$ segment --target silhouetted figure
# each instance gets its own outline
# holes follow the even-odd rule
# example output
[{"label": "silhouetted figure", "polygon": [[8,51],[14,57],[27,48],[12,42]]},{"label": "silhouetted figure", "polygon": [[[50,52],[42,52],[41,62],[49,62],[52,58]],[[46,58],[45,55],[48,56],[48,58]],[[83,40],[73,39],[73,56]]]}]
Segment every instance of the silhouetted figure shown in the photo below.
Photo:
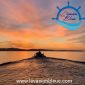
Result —
[{"label": "silhouetted figure", "polygon": [[46,58],[46,56],[39,51],[40,52],[37,52],[34,56],[34,58],[40,58],[38,59],[42,58]]}]

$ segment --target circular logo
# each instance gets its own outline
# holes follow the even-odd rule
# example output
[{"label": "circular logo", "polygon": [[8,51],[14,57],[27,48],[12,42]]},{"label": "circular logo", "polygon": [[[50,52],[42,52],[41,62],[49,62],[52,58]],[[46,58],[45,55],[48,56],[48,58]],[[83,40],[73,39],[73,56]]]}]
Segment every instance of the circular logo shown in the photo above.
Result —
[{"label": "circular logo", "polygon": [[67,6],[66,6],[61,9],[58,7],[57,8],[59,11],[57,15],[56,14],[56,18],[52,18],[52,19],[57,21],[57,23],[65,27],[66,28],[70,29],[71,30],[75,30],[79,28],[81,23],[81,20],[85,19],[85,18],[81,18],[81,16],[79,10],[81,7],[78,7],[76,10],[76,8],[69,5],[69,1]]}]

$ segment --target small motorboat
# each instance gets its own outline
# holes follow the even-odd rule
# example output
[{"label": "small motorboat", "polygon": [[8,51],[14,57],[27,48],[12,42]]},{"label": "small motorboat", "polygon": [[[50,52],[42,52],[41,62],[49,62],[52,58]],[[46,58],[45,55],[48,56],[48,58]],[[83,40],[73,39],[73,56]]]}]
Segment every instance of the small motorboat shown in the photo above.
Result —
[{"label": "small motorboat", "polygon": [[34,58],[43,59],[41,58],[46,58],[46,56],[44,55],[45,54],[39,51],[32,57]]}]

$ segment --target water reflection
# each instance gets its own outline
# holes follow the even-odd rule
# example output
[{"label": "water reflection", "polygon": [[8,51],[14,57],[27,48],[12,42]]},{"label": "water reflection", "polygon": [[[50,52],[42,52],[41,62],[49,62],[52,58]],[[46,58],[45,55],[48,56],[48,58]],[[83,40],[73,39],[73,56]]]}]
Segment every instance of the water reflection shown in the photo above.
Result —
[{"label": "water reflection", "polygon": [[85,63],[85,52],[45,52],[46,55],[50,57],[59,58],[67,59],[71,60],[84,61]]},{"label": "water reflection", "polygon": [[18,51],[20,52],[13,51],[9,52],[11,51],[3,51],[5,52],[1,51],[0,54],[0,64],[5,62],[16,61],[29,58],[33,56],[31,55],[34,55],[35,52],[24,52],[20,51],[22,52]]},{"label": "water reflection", "polygon": [[[20,60],[30,58],[37,52],[32,51],[34,52],[28,52],[22,51],[24,52],[20,51],[22,52],[18,51],[20,52],[13,51],[9,52],[11,51],[1,51],[0,54],[0,64],[3,63],[7,62]],[[60,58],[67,59],[80,61],[84,61],[85,63],[85,52],[55,52],[51,51],[53,52],[45,51],[44,54],[48,57]]]}]

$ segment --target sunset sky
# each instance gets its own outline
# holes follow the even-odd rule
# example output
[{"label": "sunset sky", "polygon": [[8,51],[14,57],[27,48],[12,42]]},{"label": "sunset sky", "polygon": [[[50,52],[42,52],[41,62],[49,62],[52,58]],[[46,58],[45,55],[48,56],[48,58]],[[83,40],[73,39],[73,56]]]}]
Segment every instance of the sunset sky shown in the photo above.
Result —
[{"label": "sunset sky", "polygon": [[[68,29],[64,28],[64,27],[57,24],[56,21],[52,21],[52,18],[55,17],[58,12],[59,11],[55,8],[58,6],[61,8],[67,5],[68,0],[0,0],[0,47],[16,47],[29,49],[32,48],[42,48],[59,49],[85,49],[85,20],[82,21],[81,26],[78,30],[72,31]],[[83,7],[79,10],[83,18],[84,16],[85,18],[85,0],[69,0],[71,5],[77,8],[80,6]]]}]

